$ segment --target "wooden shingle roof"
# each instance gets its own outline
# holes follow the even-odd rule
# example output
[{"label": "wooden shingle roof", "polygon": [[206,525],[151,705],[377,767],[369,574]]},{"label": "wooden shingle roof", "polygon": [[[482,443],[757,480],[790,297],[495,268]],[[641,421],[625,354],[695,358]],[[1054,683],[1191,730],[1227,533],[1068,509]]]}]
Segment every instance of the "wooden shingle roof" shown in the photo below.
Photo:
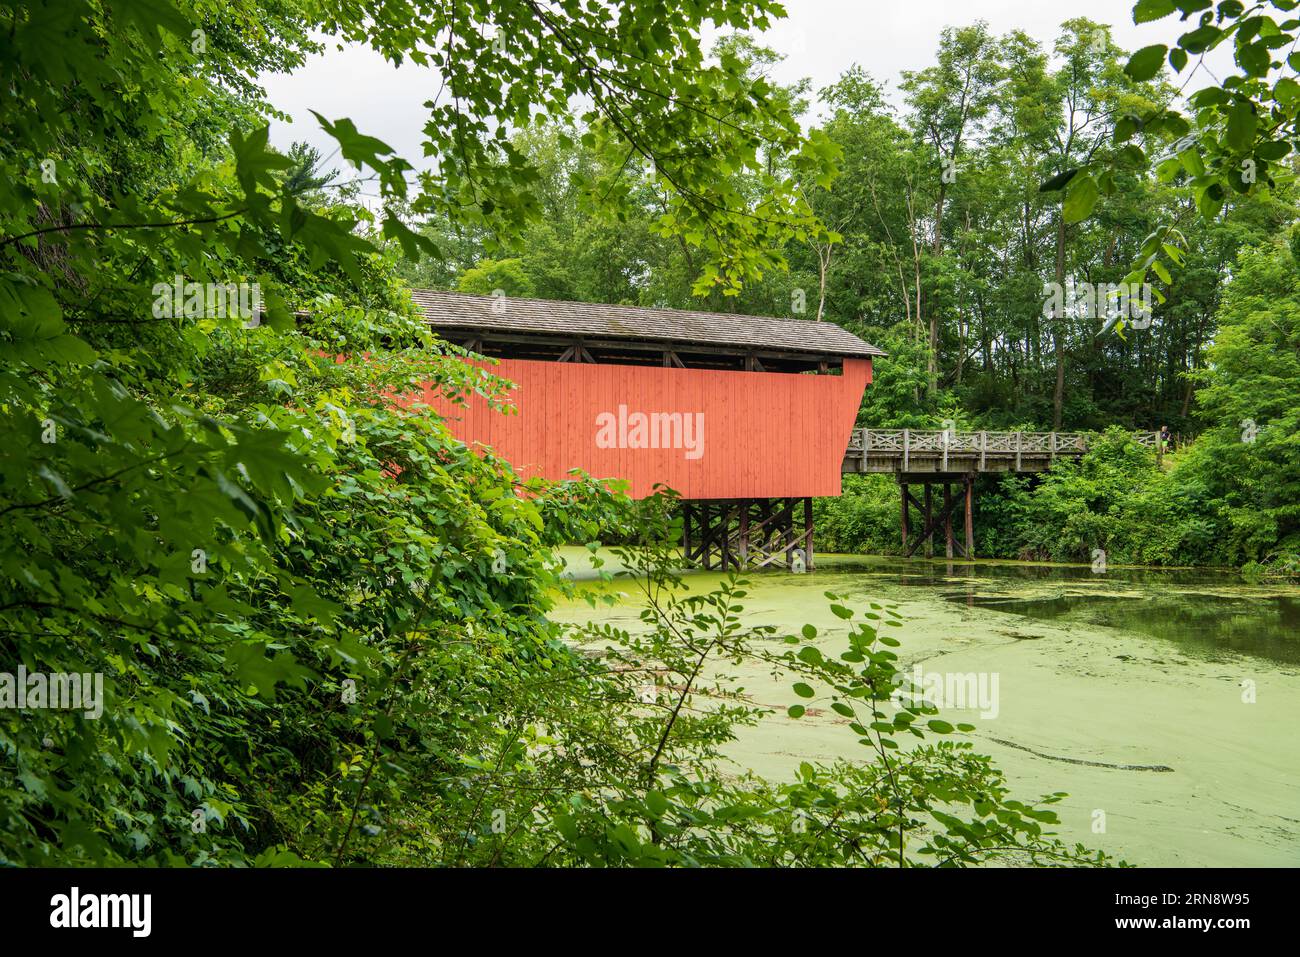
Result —
[{"label": "wooden shingle roof", "polygon": [[834,323],[741,315],[506,297],[481,296],[417,289],[411,294],[433,328],[591,339],[693,344],[738,349],[758,349],[846,357],[874,357],[886,353]]}]

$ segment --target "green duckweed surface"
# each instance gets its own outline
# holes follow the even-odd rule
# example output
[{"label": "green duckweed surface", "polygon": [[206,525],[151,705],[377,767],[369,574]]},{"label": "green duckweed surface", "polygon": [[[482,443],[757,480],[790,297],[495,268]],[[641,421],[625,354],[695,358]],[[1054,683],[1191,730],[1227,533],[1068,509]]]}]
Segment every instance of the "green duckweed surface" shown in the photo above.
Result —
[{"label": "green duckweed surface", "polygon": [[[1000,763],[1018,797],[1065,790],[1070,796],[1057,806],[1063,839],[1083,842],[1140,865],[1300,865],[1300,588],[1245,585],[1231,572],[1110,568],[1100,575],[1086,567],[986,562],[941,562],[823,554],[813,573],[751,573],[745,619],[795,632],[807,621],[819,628],[822,651],[837,654],[844,646],[845,625],[830,612],[824,591],[835,591],[860,608],[870,601],[892,603],[904,617],[899,653],[904,670],[946,675],[981,675],[986,698],[945,710],[945,718],[975,723],[974,742]],[[737,768],[786,779],[801,761],[862,756],[863,750],[844,720],[815,701],[804,702],[757,665],[740,676],[752,700],[773,710],[758,727],[744,729],[727,753]],[[626,595],[613,607],[567,598],[553,612],[558,621],[605,621],[631,629],[640,627],[635,583],[594,581],[587,552],[565,549],[564,556],[583,590]],[[699,571],[685,576],[691,589],[708,589],[721,576]],[[787,705],[810,704],[809,713],[799,721],[785,716]]]}]

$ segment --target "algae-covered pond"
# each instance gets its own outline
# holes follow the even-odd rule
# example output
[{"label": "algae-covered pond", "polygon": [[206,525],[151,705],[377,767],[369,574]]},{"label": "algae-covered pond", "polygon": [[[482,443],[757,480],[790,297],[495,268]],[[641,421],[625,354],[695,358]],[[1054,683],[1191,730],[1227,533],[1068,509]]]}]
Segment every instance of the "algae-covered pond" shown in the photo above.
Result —
[{"label": "algae-covered pond", "polygon": [[[1060,790],[1070,794],[1056,809],[1063,822],[1056,832],[1140,865],[1300,865],[1300,588],[1245,585],[1230,572],[1109,568],[1103,575],[1084,567],[989,562],[953,562],[819,555],[817,571],[751,573],[745,619],[795,632],[807,621],[818,627],[823,652],[843,651],[846,626],[831,613],[823,593],[829,589],[857,603],[889,602],[904,616],[900,660],[907,672],[981,676],[984,699],[959,701],[965,708],[945,708],[945,715],[977,725],[973,741],[1003,767],[1015,794],[1029,798]],[[757,665],[743,680],[753,700],[774,710],[758,727],[743,729],[728,753],[737,768],[787,778],[801,761],[858,756],[862,749],[842,719],[813,702],[802,720],[787,718],[785,708],[801,700]],[[629,594],[613,608],[567,599],[553,613],[562,621],[598,620],[638,628],[636,590],[630,582],[583,581],[582,588]],[[585,550],[564,550],[576,578],[591,576]],[[692,589],[707,589],[721,576],[697,571],[685,576]]]}]

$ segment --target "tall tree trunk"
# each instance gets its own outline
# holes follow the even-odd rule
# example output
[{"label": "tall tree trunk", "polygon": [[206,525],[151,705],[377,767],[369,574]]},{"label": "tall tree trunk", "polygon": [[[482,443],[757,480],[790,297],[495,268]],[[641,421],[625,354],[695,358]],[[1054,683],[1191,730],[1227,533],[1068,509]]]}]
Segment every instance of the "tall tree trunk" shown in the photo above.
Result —
[{"label": "tall tree trunk", "polygon": [[[930,317],[930,359],[925,370],[931,375],[928,384],[932,396],[939,387],[939,314],[931,302]],[[948,184],[940,176],[939,187],[939,195],[935,200],[935,242],[931,243],[930,252],[936,260],[944,250],[944,200],[948,194]]]},{"label": "tall tree trunk", "polygon": [[935,229],[932,246],[932,253],[936,258],[942,253],[942,218],[946,195],[946,184],[941,181],[935,207]]},{"label": "tall tree trunk", "polygon": [[[915,286],[915,315],[917,323],[917,336],[918,342],[925,329],[925,322],[922,311],[921,268],[921,246],[918,240],[918,229],[912,192],[910,187],[907,192],[907,204],[913,250],[914,280]],[[935,362],[935,351],[932,346],[927,361],[927,394],[933,395],[937,384],[937,368]],[[929,338],[932,343],[937,334],[935,319],[931,316]]]},{"label": "tall tree trunk", "polygon": [[[1064,335],[1065,317],[1063,314],[1053,317],[1052,332],[1056,369],[1056,374],[1053,398],[1053,431],[1061,430],[1065,368],[1064,347]],[[1064,299],[1065,269],[1065,249],[1066,227],[1062,213],[1058,215],[1058,223],[1056,247],[1056,263],[1055,278]],[[1063,308],[1062,313],[1068,311]]]},{"label": "tall tree trunk", "polygon": [[1181,415],[1185,420],[1188,415],[1195,388],[1195,384],[1191,375],[1199,366],[1207,315],[1203,310],[1198,319],[1193,346],[1189,357],[1187,382],[1181,406]]},{"label": "tall tree trunk", "polygon": [[824,247],[815,246],[819,262],[819,298],[816,316],[816,320],[820,322],[823,318],[827,284],[828,269],[832,254],[832,247],[828,240]]},{"label": "tall tree trunk", "polygon": [[[929,349],[930,353],[928,365],[929,381],[929,391],[932,396],[937,388],[939,372],[938,362],[939,348],[939,326],[937,312],[932,303],[929,321]],[[942,219],[946,195],[946,183],[941,179],[935,206],[934,234],[931,253],[937,261],[942,252]]]}]

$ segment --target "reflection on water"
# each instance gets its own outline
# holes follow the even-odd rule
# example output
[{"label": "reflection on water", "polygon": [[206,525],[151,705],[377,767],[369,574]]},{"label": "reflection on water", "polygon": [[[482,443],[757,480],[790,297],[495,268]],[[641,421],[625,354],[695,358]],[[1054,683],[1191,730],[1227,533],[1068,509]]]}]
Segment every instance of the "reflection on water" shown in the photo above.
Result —
[{"label": "reflection on water", "polygon": [[1072,594],[1029,600],[992,596],[944,595],[950,599],[1036,619],[1078,621],[1135,631],[1172,643],[1183,653],[1211,659],[1229,653],[1257,656],[1286,664],[1300,664],[1300,599],[1284,597],[1243,598],[1183,593],[1164,596],[1141,595],[1125,596]]},{"label": "reflection on water", "polygon": [[1300,596],[1244,585],[1234,573],[1213,569],[1152,569],[1112,568],[1101,575],[1084,566],[883,560],[861,563],[848,559],[835,562],[832,569],[908,587],[936,587],[945,600],[1039,620],[1089,624],[1138,632],[1176,646],[1178,652],[1206,659],[1221,659],[1235,654],[1260,657],[1288,665],[1300,664]]},{"label": "reflection on water", "polygon": [[823,566],[836,572],[845,571],[890,577],[902,584],[940,584],[954,581],[1025,582],[1058,582],[1077,581],[1186,586],[1239,586],[1243,583],[1237,573],[1219,569],[1193,568],[1153,568],[1111,567],[1104,575],[1093,572],[1087,565],[1056,565],[1052,564],[984,561],[976,562],[886,558],[841,555],[817,556]]}]

